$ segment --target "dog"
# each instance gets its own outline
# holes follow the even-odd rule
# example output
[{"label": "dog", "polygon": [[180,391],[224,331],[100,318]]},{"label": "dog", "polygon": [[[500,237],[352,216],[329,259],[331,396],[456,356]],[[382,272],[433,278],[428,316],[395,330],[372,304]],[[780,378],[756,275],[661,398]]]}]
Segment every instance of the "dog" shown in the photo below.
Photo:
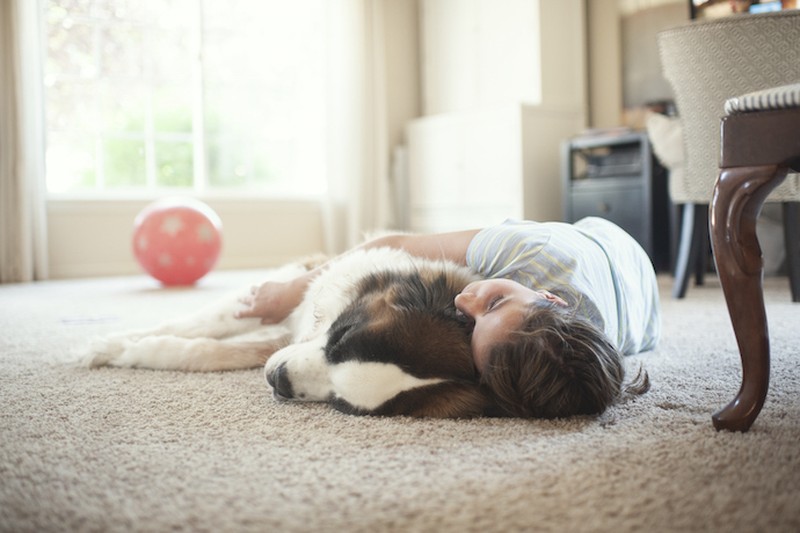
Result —
[{"label": "dog", "polygon": [[[300,305],[279,325],[262,325],[259,318],[234,319],[240,298],[233,296],[186,318],[169,322],[152,329],[117,334],[92,341],[81,359],[89,367],[105,366],[193,371],[220,371],[264,366],[265,377],[277,401],[326,402],[342,412],[359,415],[465,418],[491,413],[494,406],[489,394],[480,384],[470,348],[471,323],[456,311],[453,298],[469,283],[479,278],[465,267],[450,262],[421,259],[397,249],[381,248],[352,251],[328,262],[308,288]],[[274,271],[271,280],[290,280],[306,270],[296,263]]]}]

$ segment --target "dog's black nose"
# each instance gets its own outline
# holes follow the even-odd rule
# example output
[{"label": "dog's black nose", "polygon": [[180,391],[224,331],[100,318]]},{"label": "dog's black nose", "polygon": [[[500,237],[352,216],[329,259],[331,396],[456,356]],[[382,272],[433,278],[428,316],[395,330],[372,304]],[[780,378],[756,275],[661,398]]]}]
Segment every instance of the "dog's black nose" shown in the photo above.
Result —
[{"label": "dog's black nose", "polygon": [[281,400],[288,400],[294,398],[291,382],[288,375],[288,371],[284,362],[278,366],[273,372],[267,375],[267,380],[269,384],[273,389],[273,394],[276,399]]}]

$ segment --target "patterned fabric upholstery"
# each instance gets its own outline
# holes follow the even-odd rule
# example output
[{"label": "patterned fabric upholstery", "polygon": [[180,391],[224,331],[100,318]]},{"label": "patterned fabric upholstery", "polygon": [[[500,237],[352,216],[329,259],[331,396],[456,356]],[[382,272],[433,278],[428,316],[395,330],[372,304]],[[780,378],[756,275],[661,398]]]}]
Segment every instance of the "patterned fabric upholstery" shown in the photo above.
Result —
[{"label": "patterned fabric upholstery", "polygon": [[800,83],[790,85],[782,86],[754,92],[728,99],[725,103],[725,114],[728,115],[758,111],[786,109],[800,107]]},{"label": "patterned fabric upholstery", "polygon": [[[775,13],[752,15],[738,15],[710,21],[694,22],[658,33],[658,41],[663,73],[673,88],[677,109],[683,123],[686,167],[681,179],[670,179],[669,187],[672,200],[677,203],[710,203],[714,183],[719,172],[720,134],[720,120],[725,112],[725,101],[739,95],[794,83],[800,81],[800,9]],[[769,196],[768,201],[800,201],[800,174],[790,174],[782,184]]]}]

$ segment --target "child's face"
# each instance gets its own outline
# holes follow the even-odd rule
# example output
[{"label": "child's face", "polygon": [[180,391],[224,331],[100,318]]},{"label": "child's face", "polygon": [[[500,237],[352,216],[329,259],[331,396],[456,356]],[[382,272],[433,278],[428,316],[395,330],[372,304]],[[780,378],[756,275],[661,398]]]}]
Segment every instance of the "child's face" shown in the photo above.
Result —
[{"label": "child's face", "polygon": [[491,350],[494,345],[505,340],[511,332],[520,327],[529,307],[536,302],[548,301],[559,305],[568,306],[564,300],[547,291],[530,289],[514,281],[505,279],[491,279],[470,283],[455,299],[455,306],[462,313],[473,320],[475,324],[472,334],[471,345],[476,366],[479,372],[485,372]]}]

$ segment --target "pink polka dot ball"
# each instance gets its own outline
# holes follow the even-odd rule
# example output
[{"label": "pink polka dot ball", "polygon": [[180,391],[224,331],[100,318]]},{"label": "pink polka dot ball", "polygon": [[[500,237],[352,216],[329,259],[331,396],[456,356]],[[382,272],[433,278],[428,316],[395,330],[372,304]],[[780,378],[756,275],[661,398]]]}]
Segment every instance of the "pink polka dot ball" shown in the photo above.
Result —
[{"label": "pink polka dot ball", "polygon": [[145,207],[134,220],[133,251],[138,262],[147,273],[167,286],[191,285],[208,273],[215,265],[220,253],[222,242],[221,232],[222,224],[218,215],[206,204],[196,199],[180,197],[159,200]]}]

